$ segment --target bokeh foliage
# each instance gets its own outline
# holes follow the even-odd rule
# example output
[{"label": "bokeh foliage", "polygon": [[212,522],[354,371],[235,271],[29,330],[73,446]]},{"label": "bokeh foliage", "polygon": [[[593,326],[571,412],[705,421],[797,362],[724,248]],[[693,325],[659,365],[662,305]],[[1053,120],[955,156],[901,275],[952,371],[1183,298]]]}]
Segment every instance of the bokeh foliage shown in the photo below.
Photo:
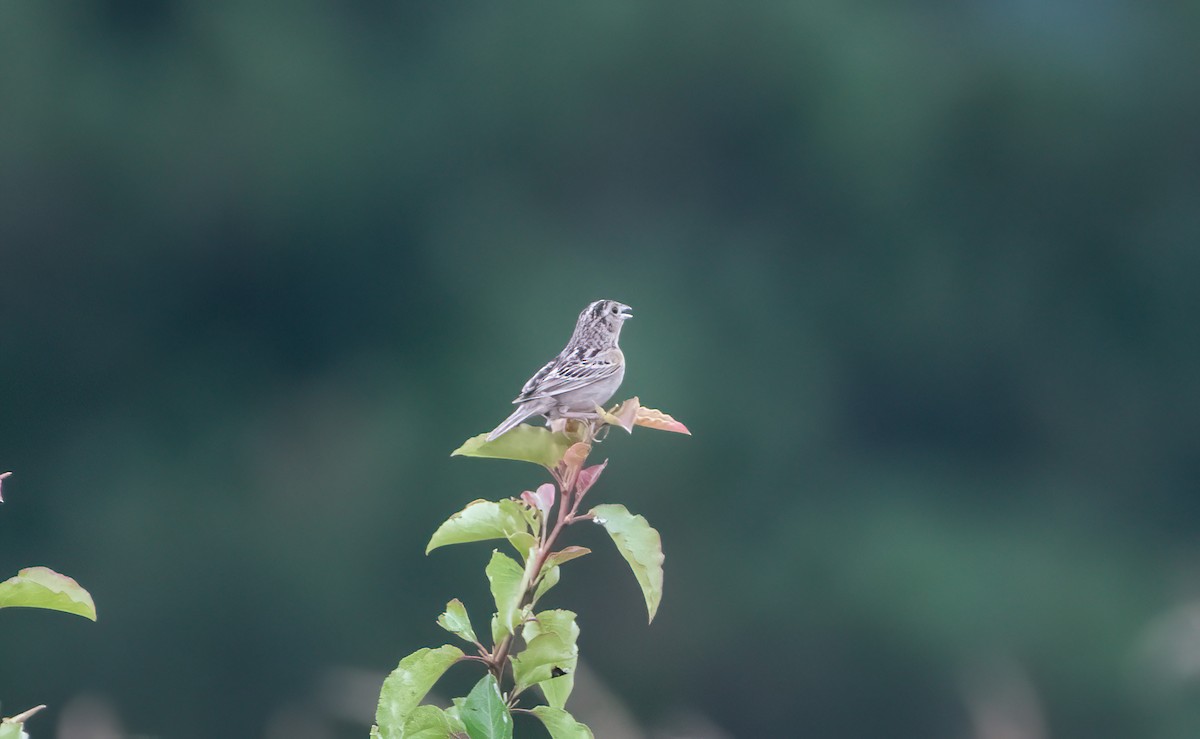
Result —
[{"label": "bokeh foliage", "polygon": [[28,666],[18,683],[0,673],[6,705],[50,702],[53,712],[83,690],[111,697],[133,733],[176,737],[263,736],[281,707],[303,705],[328,666],[392,667],[401,654],[440,637],[430,619],[452,595],[435,586],[473,568],[470,555],[420,556],[427,535],[448,510],[522,482],[518,474],[449,463],[447,449],[502,419],[521,382],[563,344],[579,307],[602,296],[630,303],[638,316],[623,336],[630,367],[622,393],[650,398],[688,420],[693,441],[609,439],[624,461],[605,480],[661,530],[672,560],[662,609],[651,628],[614,553],[582,559],[579,583],[613,579],[605,590],[559,585],[553,597],[587,615],[593,668],[648,726],[697,710],[733,735],[962,737],[971,720],[972,673],[994,663],[1017,665],[1054,736],[1192,737],[1200,728],[1187,681],[1146,685],[1141,646],[1160,617],[1194,598],[1198,518],[1200,193],[1200,15],[1190,3],[637,3],[533,3],[503,6],[380,2],[259,4],[113,1],[75,4],[8,2],[0,6],[0,468],[17,470],[0,513],[0,551],[10,569],[40,563],[80,578],[105,609],[100,623],[4,611],[4,662]]}]

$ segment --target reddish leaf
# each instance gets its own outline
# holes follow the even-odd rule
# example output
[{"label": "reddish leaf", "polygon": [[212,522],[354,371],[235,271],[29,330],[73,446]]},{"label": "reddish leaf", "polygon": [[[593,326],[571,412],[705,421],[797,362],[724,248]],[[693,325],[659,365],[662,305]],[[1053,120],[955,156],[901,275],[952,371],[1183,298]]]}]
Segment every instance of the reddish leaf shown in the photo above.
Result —
[{"label": "reddish leaf", "polygon": [[586,493],[598,478],[605,468],[608,460],[605,460],[603,463],[589,467],[580,471],[577,478],[576,489],[577,495],[581,496]]},{"label": "reddish leaf", "polygon": [[676,420],[670,415],[658,410],[644,407],[640,407],[637,411],[634,423],[640,426],[690,435],[690,432],[685,425]]},{"label": "reddish leaf", "polygon": [[627,433],[631,433],[640,409],[640,401],[636,396],[627,400],[611,413],[618,419],[618,425],[627,431]]},{"label": "reddish leaf", "polygon": [[546,561],[545,567],[557,566],[590,553],[590,549],[578,546],[568,546],[561,550],[550,554]]},{"label": "reddish leaf", "polygon": [[544,483],[535,491],[525,491],[521,497],[527,504],[543,512],[550,510],[554,504],[556,496],[556,489],[552,483]]},{"label": "reddish leaf", "polygon": [[591,450],[591,445],[583,442],[577,442],[570,447],[566,452],[562,460],[562,463],[567,469],[580,467],[586,460]]}]

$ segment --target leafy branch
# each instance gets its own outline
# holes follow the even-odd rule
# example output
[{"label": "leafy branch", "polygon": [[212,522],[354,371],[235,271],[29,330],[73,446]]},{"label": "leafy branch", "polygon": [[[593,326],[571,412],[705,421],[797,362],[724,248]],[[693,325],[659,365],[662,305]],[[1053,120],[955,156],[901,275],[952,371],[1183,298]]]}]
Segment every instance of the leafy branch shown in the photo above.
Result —
[{"label": "leafy branch", "polygon": [[[451,455],[527,461],[545,467],[553,480],[509,499],[473,501],[441,525],[432,535],[425,553],[443,546],[480,541],[506,540],[519,559],[495,549],[485,569],[496,609],[489,626],[490,648],[476,633],[463,602],[451,599],[437,623],[466,642],[471,654],[454,645],[422,649],[404,658],[384,683],[371,736],[386,739],[443,738],[512,739],[514,712],[540,719],[554,739],[581,739],[592,737],[590,729],[575,720],[564,708],[574,685],[579,630],[574,612],[558,609],[535,611],[540,599],[560,581],[562,565],[590,553],[586,547],[558,546],[566,527],[590,521],[604,527],[638,580],[651,622],[661,601],[664,560],[659,533],[641,516],[632,514],[621,504],[603,504],[581,513],[581,503],[605,470],[608,460],[589,466],[586,461],[612,425],[631,432],[635,425],[688,434],[686,427],[663,412],[641,407],[637,397],[609,410],[597,408],[595,420],[556,421],[550,429],[520,425],[489,443],[486,433],[469,439]],[[465,698],[456,698],[448,709],[419,704],[439,678],[454,664],[475,661],[487,671]],[[522,706],[527,690],[537,685],[546,705]]]}]

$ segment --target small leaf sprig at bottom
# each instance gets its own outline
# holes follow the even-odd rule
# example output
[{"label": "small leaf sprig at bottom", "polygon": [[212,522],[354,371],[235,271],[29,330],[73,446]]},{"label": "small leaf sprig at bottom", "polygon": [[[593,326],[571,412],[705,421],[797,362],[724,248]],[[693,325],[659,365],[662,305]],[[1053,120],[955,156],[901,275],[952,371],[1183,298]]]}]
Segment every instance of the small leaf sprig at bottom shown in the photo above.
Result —
[{"label": "small leaf sprig at bottom", "polygon": [[[636,397],[607,410],[598,408],[594,420],[555,421],[549,429],[520,425],[489,443],[486,433],[469,439],[451,455],[527,461],[544,467],[554,479],[518,496],[497,501],[475,500],[447,520],[432,535],[426,553],[443,546],[487,540],[507,540],[516,558],[495,548],[486,568],[495,607],[487,632],[491,646],[486,646],[473,626],[464,603],[453,598],[436,622],[471,646],[473,654],[452,645],[420,650],[405,658],[384,683],[371,736],[380,739],[443,737],[475,739],[512,739],[514,713],[539,719],[553,739],[588,739],[594,734],[564,709],[573,688],[579,630],[574,612],[560,609],[536,610],[540,600],[561,578],[561,566],[591,552],[580,545],[556,548],[565,527],[588,520],[602,526],[630,566],[642,592],[651,622],[662,598],[664,556],[659,533],[642,517],[617,504],[599,505],[581,514],[581,502],[604,471],[608,462],[587,466],[588,457],[612,425],[631,433],[635,425],[691,435],[687,428],[666,413],[641,406]],[[487,671],[465,698],[456,698],[449,709],[420,704],[435,682],[456,662],[476,662]],[[527,707],[521,703],[536,685],[546,704]]]}]

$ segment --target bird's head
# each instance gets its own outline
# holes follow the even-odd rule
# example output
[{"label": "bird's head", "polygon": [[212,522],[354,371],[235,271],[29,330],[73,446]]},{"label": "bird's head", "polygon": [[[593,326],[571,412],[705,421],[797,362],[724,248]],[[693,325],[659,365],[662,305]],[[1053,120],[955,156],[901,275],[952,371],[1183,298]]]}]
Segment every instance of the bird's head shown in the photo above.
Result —
[{"label": "bird's head", "polygon": [[580,313],[575,332],[577,338],[586,335],[611,335],[614,341],[619,334],[624,321],[632,317],[631,308],[625,304],[612,300],[605,299],[592,302]]}]

